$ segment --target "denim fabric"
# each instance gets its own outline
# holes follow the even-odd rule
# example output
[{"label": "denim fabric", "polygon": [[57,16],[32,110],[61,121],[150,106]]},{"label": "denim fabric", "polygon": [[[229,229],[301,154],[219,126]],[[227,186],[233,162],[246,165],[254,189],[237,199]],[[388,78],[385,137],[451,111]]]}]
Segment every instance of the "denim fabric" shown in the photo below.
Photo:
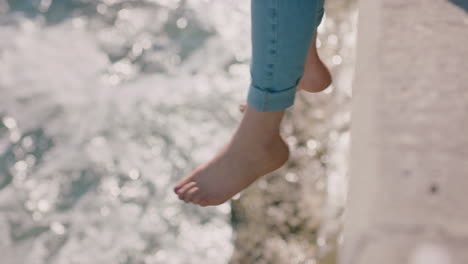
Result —
[{"label": "denim fabric", "polygon": [[250,66],[251,81],[247,99],[248,104],[258,111],[281,111],[293,105],[295,97],[296,87],[303,73],[306,56],[316,29],[322,19],[324,0],[251,0],[252,38],[252,58]]}]

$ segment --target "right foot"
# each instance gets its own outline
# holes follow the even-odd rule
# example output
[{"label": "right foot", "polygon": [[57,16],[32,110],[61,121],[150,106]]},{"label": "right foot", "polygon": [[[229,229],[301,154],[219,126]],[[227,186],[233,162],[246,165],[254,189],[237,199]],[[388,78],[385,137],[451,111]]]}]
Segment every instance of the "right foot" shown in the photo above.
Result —
[{"label": "right foot", "polygon": [[[332,80],[330,72],[320,58],[317,51],[316,44],[317,35],[315,34],[307,55],[307,58],[304,67],[304,73],[296,89],[314,93],[322,91],[328,87],[331,84]],[[244,112],[246,105],[242,103],[239,107],[241,112]]]},{"label": "right foot", "polygon": [[197,168],[190,174],[177,183],[174,190],[181,200],[203,206],[212,205],[218,205],[225,202],[237,193],[244,189],[260,177],[281,167],[288,160],[289,152],[287,145],[279,134],[279,127],[284,111],[278,112],[259,112],[252,108],[248,107],[239,127],[230,142],[211,160]]}]

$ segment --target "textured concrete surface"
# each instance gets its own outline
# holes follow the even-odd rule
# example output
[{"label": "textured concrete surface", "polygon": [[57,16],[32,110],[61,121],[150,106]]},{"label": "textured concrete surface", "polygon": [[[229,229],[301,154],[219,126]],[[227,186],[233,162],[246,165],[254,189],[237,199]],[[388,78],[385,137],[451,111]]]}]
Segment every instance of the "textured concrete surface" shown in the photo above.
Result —
[{"label": "textured concrete surface", "polygon": [[340,259],[340,264],[405,264],[443,264],[468,263],[468,252],[464,250],[468,245],[468,42],[468,16],[462,1],[453,2],[444,0],[360,0],[357,67],[353,91],[353,101],[351,171],[350,188],[344,235],[345,240]]}]

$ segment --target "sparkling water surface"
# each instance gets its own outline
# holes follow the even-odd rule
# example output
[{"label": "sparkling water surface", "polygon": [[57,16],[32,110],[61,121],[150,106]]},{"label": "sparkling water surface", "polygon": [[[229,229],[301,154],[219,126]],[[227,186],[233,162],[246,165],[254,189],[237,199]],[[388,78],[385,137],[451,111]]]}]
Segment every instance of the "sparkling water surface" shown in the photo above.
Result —
[{"label": "sparkling water surface", "polygon": [[[8,0],[0,0],[0,253],[6,263],[166,263],[228,263],[233,251],[233,231],[230,221],[230,205],[202,208],[180,202],[171,190],[173,184],[200,163],[207,160],[229,137],[241,116],[236,106],[244,101],[249,81],[250,33],[249,1],[220,0]],[[331,173],[330,208],[337,208],[343,205],[344,166],[337,166]],[[338,67],[342,62],[337,35],[322,33],[328,43],[327,63]],[[347,146],[346,134],[336,134],[336,146]],[[333,92],[348,95],[349,85],[339,85]],[[344,155],[337,155],[335,164],[343,164]],[[341,81],[350,83],[347,74]],[[332,122],[347,123],[340,119]]]}]

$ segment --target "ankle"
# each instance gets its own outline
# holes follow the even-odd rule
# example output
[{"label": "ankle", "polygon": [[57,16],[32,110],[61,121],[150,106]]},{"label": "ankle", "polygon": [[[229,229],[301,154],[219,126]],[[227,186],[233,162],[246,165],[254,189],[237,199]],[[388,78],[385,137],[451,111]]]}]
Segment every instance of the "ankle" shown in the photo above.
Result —
[{"label": "ankle", "polygon": [[255,160],[262,162],[266,162],[267,166],[266,170],[272,170],[276,169],[284,164],[288,160],[289,156],[289,150],[288,146],[279,134],[278,136],[273,139],[269,141],[265,141],[257,144],[257,147],[254,155],[253,156]]},{"label": "ankle", "polygon": [[258,111],[251,106],[247,104],[243,118],[241,122],[241,126],[246,126],[252,129],[258,130],[259,132],[266,133],[263,135],[278,134],[281,122],[284,115],[284,111],[270,112],[264,112]]}]

